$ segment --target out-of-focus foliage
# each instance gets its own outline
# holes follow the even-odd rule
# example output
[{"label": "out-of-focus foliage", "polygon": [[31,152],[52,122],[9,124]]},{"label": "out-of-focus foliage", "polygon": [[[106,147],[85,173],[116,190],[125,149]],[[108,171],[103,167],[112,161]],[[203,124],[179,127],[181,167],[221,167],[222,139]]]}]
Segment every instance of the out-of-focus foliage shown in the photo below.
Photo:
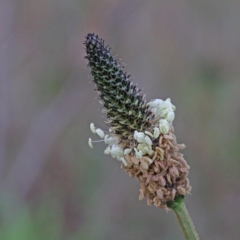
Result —
[{"label": "out-of-focus foliage", "polygon": [[56,213],[50,209],[44,206],[36,211],[38,212],[34,214],[31,213],[30,209],[26,208],[22,208],[14,217],[13,221],[6,222],[1,226],[0,231],[0,239],[9,240],[13,240],[17,239],[21,240],[32,239],[38,240],[42,239],[51,240],[57,239],[55,240],[61,239],[62,226],[61,222],[62,218],[55,217]]},{"label": "out-of-focus foliage", "polygon": [[103,154],[104,146],[96,143],[93,150],[88,147],[87,140],[91,132],[88,125],[92,122],[103,129],[107,129],[98,101],[86,64],[83,42],[86,34],[92,31],[101,36],[112,48],[112,52],[118,54],[134,77],[133,81],[147,94],[146,99],[170,97],[176,108],[175,132],[179,143],[183,142],[188,146],[183,152],[191,167],[190,180],[193,187],[192,194],[186,198],[186,203],[201,238],[206,240],[233,239],[240,239],[240,191],[239,184],[240,106],[239,102],[240,82],[240,13],[240,0],[223,1],[219,0],[197,1],[120,0],[108,1],[45,0],[41,1],[25,0],[2,0],[0,4],[0,198],[0,239],[8,240],[35,239],[82,239],[86,240],[135,239],[184,239],[173,214],[146,205],[146,201],[138,202],[138,181],[129,178],[127,174],[120,169],[119,162]]}]

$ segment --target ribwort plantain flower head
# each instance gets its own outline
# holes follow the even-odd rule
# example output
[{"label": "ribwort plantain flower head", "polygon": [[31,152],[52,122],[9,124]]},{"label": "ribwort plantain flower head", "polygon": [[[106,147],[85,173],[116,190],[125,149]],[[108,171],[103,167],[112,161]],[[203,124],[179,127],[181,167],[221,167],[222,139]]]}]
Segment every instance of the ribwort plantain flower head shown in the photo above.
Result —
[{"label": "ribwort plantain flower head", "polygon": [[[110,52],[110,48],[104,44],[104,41],[94,34],[88,34],[84,43],[87,55],[86,56],[100,100],[107,117],[107,123],[109,127],[109,132],[105,132],[99,128],[96,128],[92,122],[90,126],[91,131],[96,134],[108,145],[103,154],[109,154],[114,158],[122,162],[122,167],[128,172],[131,177],[138,177],[141,186],[139,199],[143,199],[146,196],[148,200],[148,204],[163,208],[168,209],[167,205],[169,201],[174,201],[175,197],[187,195],[191,189],[188,178],[189,167],[179,150],[185,147],[183,144],[177,144],[176,138],[172,124],[175,117],[174,112],[176,108],[171,102],[170,98],[165,100],[155,99],[147,102],[139,89],[131,82],[130,77],[119,63],[116,57]],[[89,139],[89,146],[93,149],[93,141]]]}]

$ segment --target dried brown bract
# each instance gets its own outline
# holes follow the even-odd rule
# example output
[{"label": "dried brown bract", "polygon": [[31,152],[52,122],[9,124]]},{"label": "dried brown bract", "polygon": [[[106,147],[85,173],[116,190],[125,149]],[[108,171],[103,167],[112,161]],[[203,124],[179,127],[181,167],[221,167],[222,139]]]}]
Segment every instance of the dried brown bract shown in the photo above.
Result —
[{"label": "dried brown bract", "polygon": [[128,163],[127,167],[122,164],[122,166],[131,177],[137,177],[140,182],[140,193],[139,198],[141,201],[144,197],[148,197],[147,198],[148,205],[154,205],[163,209],[167,209],[167,201],[173,201],[178,195],[186,195],[190,193],[191,189],[189,182],[188,175],[190,167],[184,159],[183,154],[179,153],[179,150],[185,147],[183,144],[178,144],[172,127],[168,134],[163,135],[161,134],[159,138],[158,145],[153,146],[153,154],[150,156],[144,156],[141,160],[133,156],[129,155],[125,157]]}]

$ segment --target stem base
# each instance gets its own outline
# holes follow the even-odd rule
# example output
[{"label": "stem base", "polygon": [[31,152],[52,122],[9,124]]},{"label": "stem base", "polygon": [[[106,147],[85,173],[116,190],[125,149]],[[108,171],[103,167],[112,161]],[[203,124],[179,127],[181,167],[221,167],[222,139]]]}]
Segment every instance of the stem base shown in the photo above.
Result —
[{"label": "stem base", "polygon": [[172,201],[168,202],[168,207],[173,210],[177,217],[179,223],[181,227],[184,234],[186,240],[199,240],[199,237],[196,231],[190,216],[184,203],[184,198],[183,196],[179,196],[174,200],[176,201]]}]

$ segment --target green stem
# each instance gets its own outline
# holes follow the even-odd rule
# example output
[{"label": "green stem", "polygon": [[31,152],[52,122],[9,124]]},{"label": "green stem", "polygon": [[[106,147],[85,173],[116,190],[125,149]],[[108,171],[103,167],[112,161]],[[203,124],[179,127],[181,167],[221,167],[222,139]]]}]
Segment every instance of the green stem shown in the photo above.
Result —
[{"label": "green stem", "polygon": [[196,231],[190,216],[184,203],[184,198],[181,196],[180,196],[175,199],[175,201],[168,202],[168,207],[172,209],[175,213],[177,217],[179,223],[181,227],[184,234],[186,240],[199,240],[199,237]]}]

